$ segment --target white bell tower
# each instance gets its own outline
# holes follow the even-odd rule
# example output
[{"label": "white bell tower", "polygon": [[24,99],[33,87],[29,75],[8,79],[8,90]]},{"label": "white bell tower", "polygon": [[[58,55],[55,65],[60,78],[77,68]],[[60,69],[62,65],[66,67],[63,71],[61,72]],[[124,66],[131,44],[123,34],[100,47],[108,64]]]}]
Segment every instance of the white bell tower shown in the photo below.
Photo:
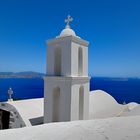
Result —
[{"label": "white bell tower", "polygon": [[44,123],[55,122],[65,121],[80,120],[88,119],[89,111],[89,86],[88,67],[88,42],[84,40],[77,36],[76,36],[75,32],[71,29],[69,23],[73,20],[69,15],[68,17],[65,21],[67,24],[65,28],[60,34],[60,35],[53,39],[47,41],[47,73],[44,79]]}]

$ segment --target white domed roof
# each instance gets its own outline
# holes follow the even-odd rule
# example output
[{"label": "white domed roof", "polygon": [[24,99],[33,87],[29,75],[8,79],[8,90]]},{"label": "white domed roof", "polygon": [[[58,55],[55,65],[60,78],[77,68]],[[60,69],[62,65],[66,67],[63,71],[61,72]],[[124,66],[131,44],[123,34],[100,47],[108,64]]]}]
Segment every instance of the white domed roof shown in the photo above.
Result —
[{"label": "white domed roof", "polygon": [[69,36],[76,36],[75,32],[73,32],[75,31],[68,27],[64,29],[63,29],[60,34],[60,37]]},{"label": "white domed roof", "polygon": [[118,115],[123,111],[126,106],[118,104],[116,100],[110,95],[104,91],[100,90],[97,90],[89,92],[92,94],[90,94],[89,103],[89,118],[92,119],[99,118],[103,118],[114,117]]},{"label": "white domed roof", "polygon": [[75,36],[79,38],[80,37],[76,36],[76,34],[74,30],[70,28],[70,22],[74,21],[73,20],[73,19],[69,14],[66,20],[65,18],[65,20],[66,24],[65,29],[62,30],[59,36],[56,37],[62,37],[71,36]]}]

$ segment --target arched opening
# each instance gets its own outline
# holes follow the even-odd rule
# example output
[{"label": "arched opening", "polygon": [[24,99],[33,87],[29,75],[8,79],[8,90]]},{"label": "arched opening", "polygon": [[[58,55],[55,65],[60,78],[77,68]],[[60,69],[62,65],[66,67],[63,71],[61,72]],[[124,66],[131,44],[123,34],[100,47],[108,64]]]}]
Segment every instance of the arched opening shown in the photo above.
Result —
[{"label": "arched opening", "polygon": [[55,52],[53,53],[55,53],[54,58],[55,56],[54,61],[54,73],[56,76],[60,76],[61,74],[61,48],[62,47],[58,46],[55,48]]},{"label": "arched opening", "polygon": [[10,112],[5,110],[0,109],[0,130],[3,129],[8,129],[9,128],[10,116]]},{"label": "arched opening", "polygon": [[53,94],[53,122],[58,122],[59,120],[60,104],[60,89],[61,88],[57,87],[55,89],[54,87]]},{"label": "arched opening", "polygon": [[79,89],[79,120],[83,120],[83,116],[84,110],[83,112],[84,106],[84,87],[82,85]]},{"label": "arched opening", "polygon": [[81,76],[83,75],[83,51],[81,47],[78,49],[78,75]]}]

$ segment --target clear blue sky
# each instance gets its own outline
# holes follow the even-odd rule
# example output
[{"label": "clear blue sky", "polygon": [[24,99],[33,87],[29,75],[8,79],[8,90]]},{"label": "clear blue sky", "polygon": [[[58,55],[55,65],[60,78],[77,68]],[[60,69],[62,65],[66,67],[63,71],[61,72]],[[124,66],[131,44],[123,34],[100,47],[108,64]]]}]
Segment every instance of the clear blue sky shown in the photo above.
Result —
[{"label": "clear blue sky", "polygon": [[32,71],[45,72],[46,66],[46,53],[45,40],[52,38],[58,35],[65,26],[64,20],[69,13],[74,19],[71,26],[75,31],[77,35],[84,39],[88,40],[90,42],[89,49],[89,74],[96,76],[140,76],[140,7],[140,0],[71,0],[56,0],[58,1],[50,0],[0,0],[0,71],[11,71],[15,72],[22,71]]}]

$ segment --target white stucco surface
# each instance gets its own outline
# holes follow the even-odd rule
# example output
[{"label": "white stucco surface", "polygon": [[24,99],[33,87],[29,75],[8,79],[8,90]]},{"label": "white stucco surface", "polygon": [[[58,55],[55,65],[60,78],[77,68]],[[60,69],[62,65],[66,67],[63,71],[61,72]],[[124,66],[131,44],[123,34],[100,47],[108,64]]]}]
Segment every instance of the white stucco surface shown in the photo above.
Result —
[{"label": "white stucco surface", "polygon": [[12,105],[14,106],[21,116],[26,125],[27,126],[31,126],[31,124],[30,119],[39,118],[37,117],[42,117],[43,115],[43,98],[39,98],[37,99],[33,99],[23,100],[8,102],[7,103]]},{"label": "white stucco surface", "polygon": [[92,120],[84,121],[63,122],[59,123],[54,123],[46,124],[38,126],[22,128],[21,129],[5,130],[0,131],[0,140],[9,140],[7,139],[14,140],[140,140],[140,116],[135,116],[131,117],[123,117],[103,119]]},{"label": "white stucco surface", "polygon": [[[126,105],[118,104],[116,100],[110,95],[104,91],[100,90],[94,90],[96,91],[91,91],[90,94],[90,103],[89,107],[90,113],[89,112],[90,119],[100,118],[104,118],[113,117],[122,116],[123,111],[124,112],[127,112],[129,110],[129,106]],[[130,106],[131,107],[132,107],[132,103]]]},{"label": "white stucco surface", "polygon": [[88,46],[89,42],[87,42],[87,41],[71,35],[70,36],[66,36],[64,37],[51,39],[47,41],[47,69],[46,74],[49,76],[55,76],[54,65],[55,67],[55,49],[58,47],[60,47],[61,51],[61,75],[64,76],[74,76],[74,77],[78,76],[78,49],[80,46],[83,50],[83,75],[81,76],[88,76]]},{"label": "white stucco surface", "polygon": [[127,105],[129,109],[130,110],[131,110],[138,106],[139,104],[135,102],[130,102],[132,103],[128,103]]},{"label": "white stucco surface", "polygon": [[[59,115],[59,120],[62,121],[78,120],[79,118],[79,90],[81,86],[81,84],[84,89],[83,94],[84,94],[84,98],[83,110],[83,119],[88,119],[89,101],[89,80],[86,76],[86,78],[82,77],[82,78],[73,77],[75,78],[69,77],[46,77],[46,78],[44,83],[46,87],[45,86],[46,93],[44,96],[45,100],[44,101],[44,113],[45,113],[44,117],[44,121],[47,122],[52,122],[53,120],[53,92],[55,87],[59,87],[61,92],[60,95],[60,101],[61,101],[59,105],[60,106]],[[50,88],[47,88],[48,87]]]},{"label": "white stucco surface", "polygon": [[123,113],[122,115],[125,116],[133,116],[140,115],[140,105],[137,105],[136,107],[128,111]]}]

